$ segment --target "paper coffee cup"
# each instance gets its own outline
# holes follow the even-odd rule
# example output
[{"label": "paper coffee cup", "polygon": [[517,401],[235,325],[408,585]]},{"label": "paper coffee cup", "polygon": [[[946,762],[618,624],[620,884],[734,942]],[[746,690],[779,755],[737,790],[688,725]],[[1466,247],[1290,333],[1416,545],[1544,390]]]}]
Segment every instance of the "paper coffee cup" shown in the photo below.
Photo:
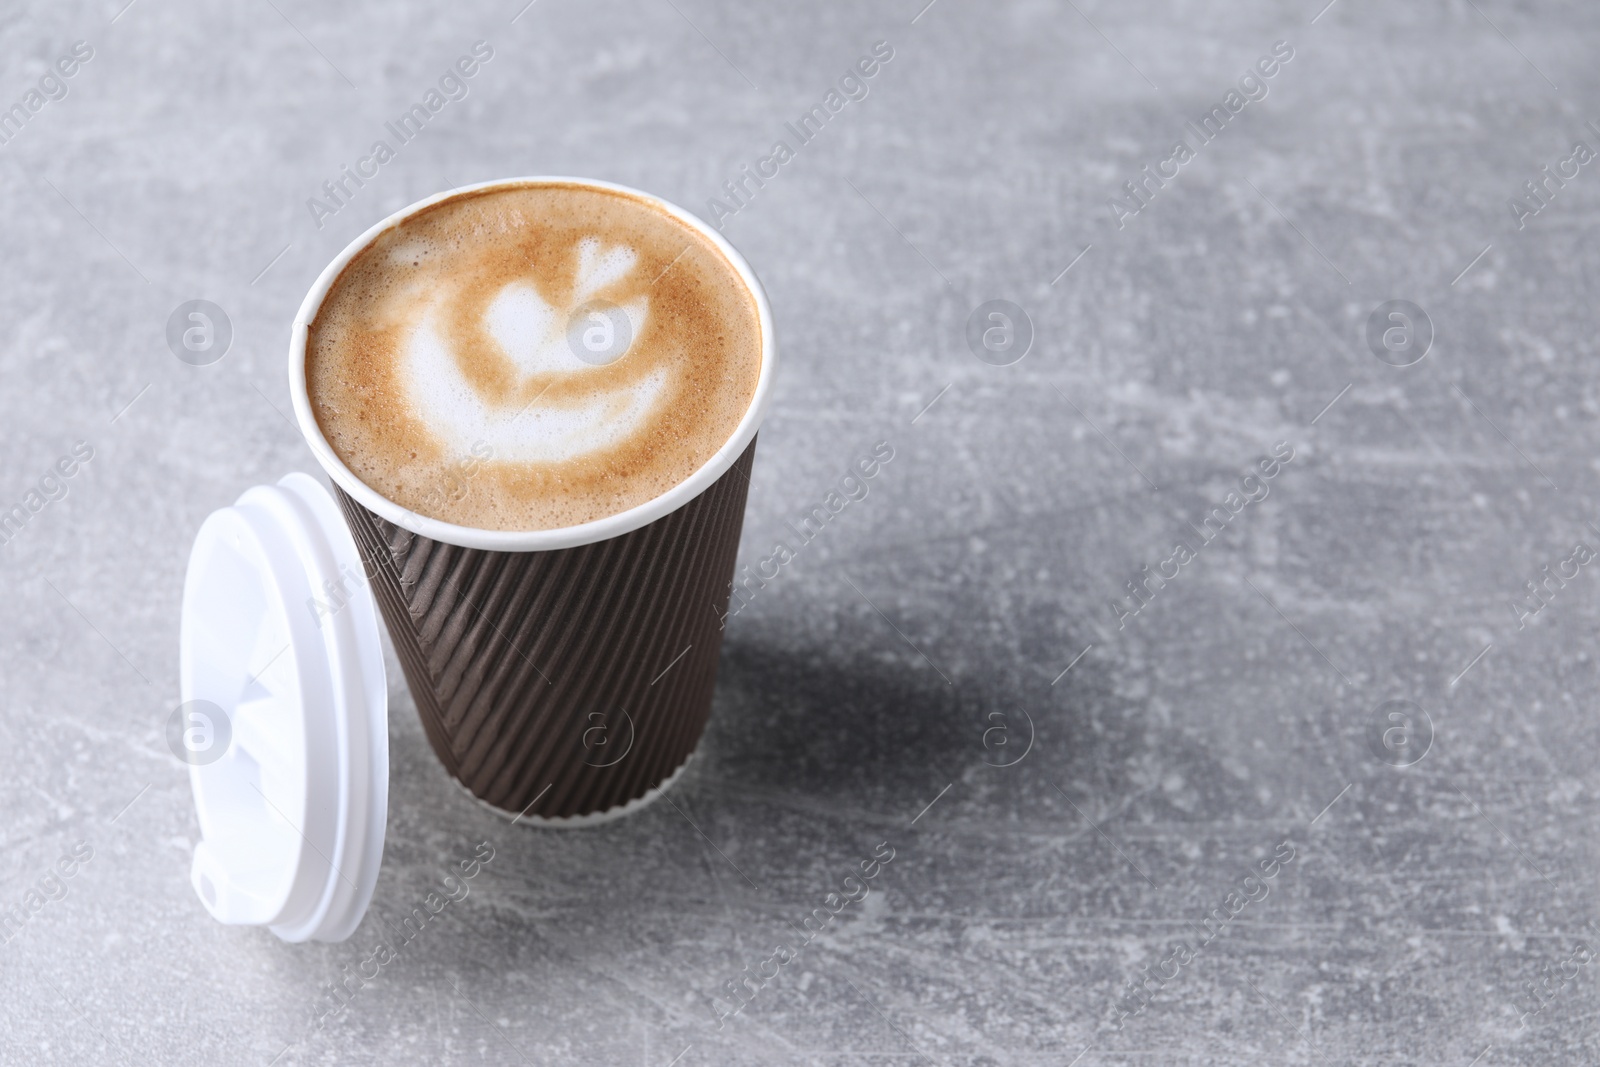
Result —
[{"label": "paper coffee cup", "polygon": [[[681,208],[626,186],[569,177],[532,177],[481,183],[425,199],[380,222],[348,245],[320,275],[295,317],[289,357],[289,385],[297,422],[319,464],[332,480],[431,744],[448,771],[478,799],[521,821],[575,826],[614,817],[652,799],[692,754],[708,717],[757,432],[770,399],[776,356],[770,307],[759,281],[743,257],[714,230]],[[705,237],[736,271],[756,303],[761,333],[761,364],[751,403],[730,438],[704,465],[672,489],[636,507],[578,526],[533,531],[484,530],[422,516],[384,497],[355,476],[328,444],[312,412],[304,369],[309,327],[342,269],[380,234],[439,201],[497,187],[545,183],[587,186],[640,198]]]}]

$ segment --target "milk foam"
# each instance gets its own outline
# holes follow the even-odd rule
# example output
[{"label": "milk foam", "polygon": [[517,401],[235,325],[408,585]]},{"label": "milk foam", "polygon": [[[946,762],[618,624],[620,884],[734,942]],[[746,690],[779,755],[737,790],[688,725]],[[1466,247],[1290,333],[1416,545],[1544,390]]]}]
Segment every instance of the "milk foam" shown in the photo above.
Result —
[{"label": "milk foam", "polygon": [[377,237],[337,278],[312,325],[307,347],[307,386],[320,427],[345,465],[380,493],[424,515],[490,529],[539,529],[591,520],[645,502],[689,476],[730,436],[749,404],[760,368],[760,330],[752,298],[735,270],[707,238],[643,201],[587,186],[511,186],[445,201]]},{"label": "milk foam", "polygon": [[[489,403],[462,371],[452,344],[431,309],[419,320],[407,345],[404,378],[413,412],[452,452],[464,458],[487,446],[490,457],[509,462],[559,463],[613,447],[640,434],[663,395],[669,372],[658,367],[639,380],[611,388],[597,388],[592,396],[562,404],[544,399],[549,387],[525,403]],[[490,302],[483,318],[487,333],[522,374],[515,387],[520,392],[537,376],[553,374],[558,382],[597,376],[601,367],[578,356],[568,336],[573,314],[604,288],[624,279],[634,268],[638,255],[625,245],[603,249],[596,238],[584,238],[578,244],[578,265],[569,308],[552,307],[529,281],[509,281]],[[606,364],[626,359],[645,324],[649,298],[642,296],[619,305],[629,322],[629,343]]]},{"label": "milk foam", "polygon": [[[461,458],[481,454],[484,445],[492,458],[510,462],[558,463],[605,450],[638,436],[665,391],[667,372],[657,368],[636,383],[597,393],[591,398],[558,406],[537,397],[522,406],[488,404],[461,371],[453,350],[431,317],[424,319],[407,347],[406,383],[413,410],[452,453]],[[552,370],[573,375],[597,369],[572,354],[561,323],[543,333],[535,332],[536,313],[557,319],[547,306],[535,306],[519,291],[498,297],[490,312],[490,331],[527,374]]]}]

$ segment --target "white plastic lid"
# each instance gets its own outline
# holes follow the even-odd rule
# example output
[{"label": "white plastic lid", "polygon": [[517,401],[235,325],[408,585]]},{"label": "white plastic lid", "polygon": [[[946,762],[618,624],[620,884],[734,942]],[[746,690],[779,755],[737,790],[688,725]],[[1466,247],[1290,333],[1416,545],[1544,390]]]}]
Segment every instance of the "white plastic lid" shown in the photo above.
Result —
[{"label": "white plastic lid", "polygon": [[356,929],[370,902],[381,862],[387,811],[388,762],[386,682],[375,606],[357,549],[334,500],[316,479],[293,472],[274,486],[257,486],[204,521],[192,549],[184,590],[180,640],[180,677],[184,744],[202,839],[195,848],[190,880],[208,911],[224,924],[266,925],[284,941],[342,941]]}]

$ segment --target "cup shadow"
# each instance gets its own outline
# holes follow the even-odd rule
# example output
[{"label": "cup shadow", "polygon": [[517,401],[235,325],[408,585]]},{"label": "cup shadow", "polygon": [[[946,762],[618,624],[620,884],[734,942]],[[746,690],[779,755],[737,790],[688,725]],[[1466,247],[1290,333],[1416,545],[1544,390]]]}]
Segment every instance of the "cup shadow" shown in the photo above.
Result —
[{"label": "cup shadow", "polygon": [[847,651],[848,641],[813,647],[742,637],[724,644],[713,713],[701,743],[696,783],[717,782],[718,792],[818,798],[876,811],[914,811],[949,782],[968,781],[982,798],[983,818],[1036,817],[1046,811],[1072,810],[1067,799],[1091,812],[1137,812],[1143,818],[1183,821],[1250,801],[1250,790],[1220,752],[1152,709],[1144,687],[1118,687],[1115,661],[1085,659],[1062,684],[1019,673],[999,659],[975,676],[955,675],[951,684],[923,663]]}]

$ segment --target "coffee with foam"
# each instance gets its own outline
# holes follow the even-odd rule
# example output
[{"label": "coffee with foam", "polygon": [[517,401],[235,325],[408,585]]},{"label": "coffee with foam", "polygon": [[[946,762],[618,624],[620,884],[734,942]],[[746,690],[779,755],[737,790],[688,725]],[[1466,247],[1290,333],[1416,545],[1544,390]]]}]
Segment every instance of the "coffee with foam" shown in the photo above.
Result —
[{"label": "coffee with foam", "polygon": [[733,434],[752,402],[761,366],[761,328],[755,300],[737,270],[710,239],[654,204],[626,193],[584,185],[528,183],[462,194],[427,207],[380,234],[351,260],[331,286],[308,330],[305,371],[311,409],[328,444],[357,478],[399,505],[429,518],[489,530],[550,530],[608,517],[660,496],[705,464]]}]

